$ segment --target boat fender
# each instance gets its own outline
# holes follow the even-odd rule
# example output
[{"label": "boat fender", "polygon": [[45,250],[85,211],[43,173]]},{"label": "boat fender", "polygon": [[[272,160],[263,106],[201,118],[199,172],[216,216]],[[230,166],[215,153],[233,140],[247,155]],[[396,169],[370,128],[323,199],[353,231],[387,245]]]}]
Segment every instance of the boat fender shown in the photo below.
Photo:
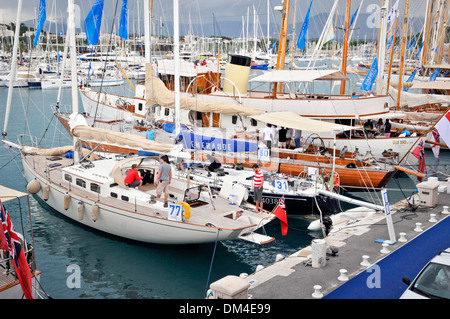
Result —
[{"label": "boat fender", "polygon": [[98,219],[99,205],[96,203],[94,203],[92,207],[92,219],[95,223]]},{"label": "boat fender", "polygon": [[67,210],[69,209],[70,205],[70,196],[67,192],[64,196],[64,209]]},{"label": "boat fender", "polygon": [[179,202],[178,205],[182,205],[184,209],[184,214],[183,216],[185,220],[188,220],[190,217],[191,209],[190,205],[186,202]]},{"label": "boat fender", "polygon": [[43,190],[43,197],[44,201],[47,201],[49,199],[50,187],[49,185],[46,185]]},{"label": "boat fender", "polygon": [[334,188],[339,188],[340,186],[340,181],[339,174],[336,172],[334,172],[334,176],[333,183]]},{"label": "boat fender", "polygon": [[84,216],[84,203],[80,201],[79,203],[78,201],[78,208],[77,206],[78,214],[78,220],[83,220]]},{"label": "boat fender", "polygon": [[41,187],[40,182],[36,180],[31,180],[27,185],[27,191],[31,194],[36,194],[40,191]]}]

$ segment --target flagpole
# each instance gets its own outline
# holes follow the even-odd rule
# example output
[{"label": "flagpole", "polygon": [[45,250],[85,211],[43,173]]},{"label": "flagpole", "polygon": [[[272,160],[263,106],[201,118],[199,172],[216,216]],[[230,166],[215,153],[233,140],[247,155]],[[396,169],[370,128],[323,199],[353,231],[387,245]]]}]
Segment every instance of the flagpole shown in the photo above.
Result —
[{"label": "flagpole", "polygon": [[402,39],[402,47],[400,59],[400,69],[398,86],[397,105],[397,111],[401,110],[400,109],[400,106],[401,92],[403,89],[403,82],[402,84],[403,76],[403,69],[405,57],[406,36],[407,30],[408,16],[409,4],[409,0],[406,0],[404,18],[403,34]]},{"label": "flagpole", "polygon": [[[350,12],[351,0],[347,0],[346,5],[345,23],[344,38],[343,58],[342,59],[341,71],[345,77],[346,73],[348,44],[349,32],[349,26]],[[345,95],[345,80],[342,80],[341,83],[340,93],[341,95]]]},{"label": "flagpole", "polygon": [[280,196],[280,199],[279,200],[270,213],[271,214],[275,214],[273,213],[281,201],[284,197],[284,193],[281,198]]},{"label": "flagpole", "polygon": [[394,45],[396,37],[396,33],[398,24],[398,11],[397,14],[394,33],[393,43],[391,47],[390,58],[388,75],[387,84],[386,95],[390,94],[389,93],[390,80],[392,68],[393,59],[394,51]]},{"label": "flagpole", "polygon": [[[282,22],[280,34],[280,41],[278,51],[277,59],[276,70],[283,70],[284,68],[285,58],[286,42],[288,23],[290,0],[285,0],[282,12]],[[273,89],[273,97],[276,98],[278,83],[275,81]],[[282,83],[278,91],[281,92],[282,88]]]}]

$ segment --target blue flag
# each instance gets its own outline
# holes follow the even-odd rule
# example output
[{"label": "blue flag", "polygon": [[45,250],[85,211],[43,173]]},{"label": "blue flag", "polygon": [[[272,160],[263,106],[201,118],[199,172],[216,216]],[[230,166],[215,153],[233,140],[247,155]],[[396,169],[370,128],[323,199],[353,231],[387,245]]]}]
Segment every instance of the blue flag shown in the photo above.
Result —
[{"label": "blue flag", "polygon": [[419,58],[420,53],[423,47],[423,43],[424,44],[422,41],[421,47],[420,47],[418,52],[416,56],[415,55],[415,60],[418,60]]},{"label": "blue flag", "polygon": [[87,43],[90,45],[94,44],[98,44],[99,40],[99,36],[101,24],[103,9],[104,0],[96,0],[91,10],[87,16],[84,25],[87,39]]},{"label": "blue flag", "polygon": [[371,91],[373,84],[378,73],[378,71],[377,58],[375,58],[373,63],[364,80],[360,88],[361,90],[370,91]]},{"label": "blue flag", "polygon": [[436,79],[440,69],[438,67],[432,74],[429,80],[430,82],[432,81],[436,81]]},{"label": "blue flag", "polygon": [[408,50],[412,50],[416,41],[416,39],[417,38],[413,37],[408,44],[406,48]]},{"label": "blue flag", "polygon": [[299,36],[297,41],[297,45],[300,50],[303,50],[305,47],[305,40],[309,22],[309,17],[311,6],[313,1],[311,0],[304,22]]},{"label": "blue flag", "polygon": [[[408,83],[412,83],[417,72],[417,70],[415,70],[406,81]],[[404,86],[403,91],[407,92],[409,89],[409,87],[405,87]]]},{"label": "blue flag", "polygon": [[128,39],[127,24],[127,0],[123,0],[122,7],[120,23],[119,32],[119,36],[125,39],[126,40]]},{"label": "blue flag", "polygon": [[276,40],[268,49],[268,51],[273,48],[275,48],[275,46],[277,42]]},{"label": "blue flag", "polygon": [[349,28],[350,26],[350,29],[353,24],[357,14],[359,8],[357,8],[352,17],[350,23]]},{"label": "blue flag", "polygon": [[33,45],[36,46],[38,42],[39,37],[45,21],[46,19],[46,7],[45,0],[40,0],[39,12],[37,28],[36,29],[36,33],[34,38]]}]

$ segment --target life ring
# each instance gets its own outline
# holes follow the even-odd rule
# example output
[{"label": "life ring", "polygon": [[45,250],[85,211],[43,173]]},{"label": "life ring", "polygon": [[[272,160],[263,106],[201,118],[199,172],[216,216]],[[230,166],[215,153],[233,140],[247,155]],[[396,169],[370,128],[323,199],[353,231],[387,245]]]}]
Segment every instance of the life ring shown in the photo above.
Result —
[{"label": "life ring", "polygon": [[191,209],[190,205],[186,202],[179,202],[178,205],[182,205],[184,209],[184,216],[183,214],[184,219],[188,220],[190,217]]}]

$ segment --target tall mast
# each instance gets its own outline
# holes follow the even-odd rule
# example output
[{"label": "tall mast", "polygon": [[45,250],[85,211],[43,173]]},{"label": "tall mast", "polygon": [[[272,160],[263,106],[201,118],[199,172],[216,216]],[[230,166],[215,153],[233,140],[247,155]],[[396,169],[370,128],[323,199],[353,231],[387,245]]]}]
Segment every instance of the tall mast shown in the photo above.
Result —
[{"label": "tall mast", "polygon": [[409,0],[406,0],[404,18],[403,34],[402,41],[402,46],[400,60],[400,67],[398,87],[397,106],[397,110],[401,109],[400,108],[400,103],[401,93],[403,89],[403,84],[402,80],[403,76],[403,69],[405,57],[406,36],[407,34],[408,13],[409,7]]},{"label": "tall mast", "polygon": [[[344,32],[343,49],[343,56],[341,70],[345,77],[346,73],[347,57],[348,44],[349,32],[350,12],[351,0],[347,0],[346,3],[346,8]],[[342,80],[341,83],[340,94],[343,95],[345,94],[345,80]]]},{"label": "tall mast", "polygon": [[175,102],[174,107],[175,129],[175,136],[178,136],[180,133],[180,85],[179,62],[179,0],[173,0],[174,29],[174,90],[174,94]]},{"label": "tall mast", "polygon": [[[76,67],[77,59],[76,49],[75,22],[75,13],[74,0],[68,0],[68,14],[69,12],[68,21],[69,47],[70,49],[71,74],[72,108],[72,113],[79,113],[77,77],[77,65]],[[74,148],[73,153],[74,159],[74,163],[78,163],[80,159],[80,155],[81,147],[80,143],[79,138],[74,136],[73,139],[73,144]]]},{"label": "tall mast", "polygon": [[151,17],[150,12],[150,0],[144,0],[144,31],[145,51],[145,60],[146,64],[151,62],[150,54],[151,50],[150,45],[151,34],[150,25],[150,21]]},{"label": "tall mast", "polygon": [[433,10],[434,0],[429,0],[428,3],[426,17],[426,23],[425,32],[424,36],[422,53],[421,60],[421,66],[424,66],[426,63],[428,51],[429,35],[430,37],[431,24],[432,14]]},{"label": "tall mast", "polygon": [[[279,43],[277,59],[276,70],[282,70],[284,69],[287,34],[288,22],[290,2],[290,0],[285,0],[284,3],[282,13],[282,22],[280,34],[280,43]],[[274,97],[276,97],[277,87],[278,87],[278,83],[274,83],[273,94]],[[281,93],[282,86],[280,86],[279,90]]]},{"label": "tall mast", "polygon": [[[381,11],[381,19],[379,41],[378,46],[379,48],[377,56],[378,60],[378,69],[377,80],[382,80],[384,75],[385,59],[386,46],[385,48],[387,33],[388,33],[387,26],[387,17],[389,2],[388,0],[383,0]],[[381,93],[379,88],[377,86],[377,94]],[[395,36],[393,40],[395,42]],[[394,45],[391,46],[394,48]]]},{"label": "tall mast", "polygon": [[16,76],[17,64],[17,54],[19,42],[20,24],[21,15],[22,7],[22,0],[19,0],[18,3],[15,29],[13,49],[13,55],[11,61],[11,70],[9,80],[10,84],[8,90],[7,102],[5,116],[4,128],[2,134],[4,139],[7,135],[7,128],[8,124],[11,105],[12,97],[12,93]]},{"label": "tall mast", "polygon": [[395,49],[395,45],[396,34],[398,23],[398,11],[397,13],[395,23],[395,27],[393,37],[393,42],[391,46],[390,58],[389,65],[388,77],[387,82],[386,91],[386,95],[390,94],[389,93],[390,80],[392,68],[393,58],[394,53]]}]

